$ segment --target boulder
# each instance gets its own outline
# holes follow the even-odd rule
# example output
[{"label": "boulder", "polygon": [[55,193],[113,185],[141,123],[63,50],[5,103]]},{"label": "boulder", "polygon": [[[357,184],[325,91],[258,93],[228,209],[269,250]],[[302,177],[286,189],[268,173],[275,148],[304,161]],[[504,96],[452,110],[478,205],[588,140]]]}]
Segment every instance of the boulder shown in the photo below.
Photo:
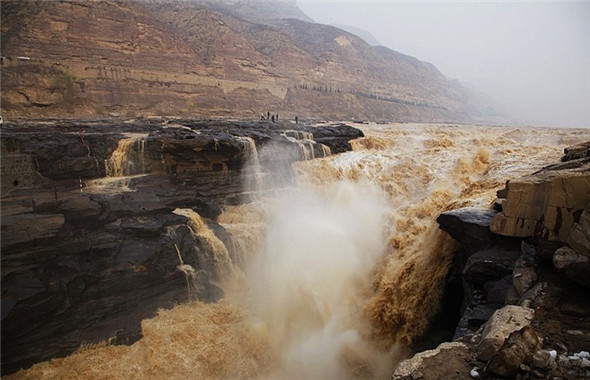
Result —
[{"label": "boulder", "polygon": [[435,349],[421,352],[415,355],[411,358],[403,361],[397,366],[391,378],[393,380],[413,380],[417,379],[432,380],[444,379],[455,380],[462,380],[468,378],[472,368],[469,362],[471,353],[467,345],[461,342],[447,342],[441,344]]},{"label": "boulder", "polygon": [[539,264],[537,255],[533,247],[523,242],[522,247],[523,254],[516,260],[514,269],[512,273],[512,282],[519,298],[521,296],[527,291],[536,283],[538,278],[537,269]]},{"label": "boulder", "polygon": [[477,358],[486,362],[492,358],[500,349],[511,334],[522,329],[526,326],[529,326],[534,316],[534,310],[524,307],[512,305],[508,305],[496,311],[483,327],[482,336],[477,348]]},{"label": "boulder", "polygon": [[562,156],[561,161],[566,162],[564,161],[569,161],[583,158],[590,157],[590,140],[564,149],[564,156]]},{"label": "boulder", "polygon": [[490,231],[490,224],[497,213],[497,211],[469,207],[441,213],[437,219],[440,228],[446,232],[462,244],[468,255],[481,250],[486,249],[492,246],[495,240],[494,236]]},{"label": "boulder", "polygon": [[513,377],[519,370],[523,363],[534,356],[540,346],[540,340],[536,332],[531,326],[527,325],[520,329],[511,333],[510,334],[500,349],[491,357],[484,370],[493,374],[505,377]]}]

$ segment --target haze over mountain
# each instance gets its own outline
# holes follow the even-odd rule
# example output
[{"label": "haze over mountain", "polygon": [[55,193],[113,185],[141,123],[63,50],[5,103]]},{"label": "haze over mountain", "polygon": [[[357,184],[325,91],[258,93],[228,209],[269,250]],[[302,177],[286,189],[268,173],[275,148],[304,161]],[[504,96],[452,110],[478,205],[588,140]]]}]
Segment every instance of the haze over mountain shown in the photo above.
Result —
[{"label": "haze over mountain", "polygon": [[347,25],[367,30],[386,46],[432,63],[446,76],[490,95],[503,105],[505,110],[521,123],[544,125],[590,127],[590,17],[590,2],[584,1],[464,2],[435,1],[429,2],[408,2],[385,0],[367,2],[355,1],[318,1],[298,0],[299,7],[317,22]]},{"label": "haze over mountain", "polygon": [[447,78],[435,66],[385,47],[373,47],[359,37],[335,27],[312,22],[297,6],[296,1],[211,1],[207,0],[126,2],[108,1],[2,1],[2,113],[8,117],[119,116],[169,115],[259,118],[261,114],[271,112],[287,117],[416,121],[489,122],[503,120],[486,100]]}]

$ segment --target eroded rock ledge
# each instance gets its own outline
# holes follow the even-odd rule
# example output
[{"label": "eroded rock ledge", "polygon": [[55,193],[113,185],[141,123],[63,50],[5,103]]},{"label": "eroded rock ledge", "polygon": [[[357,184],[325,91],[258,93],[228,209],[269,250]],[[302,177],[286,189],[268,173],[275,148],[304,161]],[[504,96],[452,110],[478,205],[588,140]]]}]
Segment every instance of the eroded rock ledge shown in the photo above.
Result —
[{"label": "eroded rock ledge", "polygon": [[460,281],[463,291],[463,303],[459,312],[461,316],[452,342],[442,344],[436,349],[421,353],[401,363],[393,374],[392,379],[504,379],[590,379],[590,299],[587,295],[590,285],[590,160],[589,142],[566,149],[561,163],[549,166],[531,175],[508,182],[506,189],[497,192],[500,198],[494,210],[461,209],[443,213],[437,220],[441,228],[462,244],[463,249],[456,253],[446,287],[455,289]]},{"label": "eroded rock ledge", "polygon": [[349,140],[362,136],[362,131],[345,125],[305,126],[288,123],[175,120],[137,120],[126,122],[96,120],[6,123],[2,127],[2,373],[7,374],[40,361],[69,354],[82,344],[107,340],[121,344],[131,343],[141,337],[140,321],[155,314],[157,308],[168,308],[189,299],[186,276],[187,265],[194,270],[195,297],[205,301],[214,301],[222,297],[222,291],[214,284],[227,268],[220,264],[233,259],[229,234],[215,221],[224,205],[249,202],[253,194],[270,186],[283,186],[289,183],[291,162],[349,150]]}]

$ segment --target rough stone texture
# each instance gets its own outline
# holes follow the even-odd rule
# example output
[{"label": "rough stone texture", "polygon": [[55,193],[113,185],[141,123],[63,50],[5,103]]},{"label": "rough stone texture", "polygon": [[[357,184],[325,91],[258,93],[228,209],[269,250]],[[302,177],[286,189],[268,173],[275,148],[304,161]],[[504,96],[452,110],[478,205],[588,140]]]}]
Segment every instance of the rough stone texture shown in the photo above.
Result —
[{"label": "rough stone texture", "polygon": [[306,118],[340,120],[371,119],[375,120],[464,121],[496,116],[485,100],[446,78],[432,65],[383,47],[372,47],[359,37],[334,27],[311,23],[293,3],[287,15],[266,8],[288,2],[252,2],[247,7],[223,6],[224,2],[204,1],[169,2],[165,1],[2,1],[2,115],[8,119],[18,116],[61,116],[66,113],[77,117],[155,115],[195,115],[260,119],[261,113],[279,114],[279,120]]},{"label": "rough stone texture", "polygon": [[479,251],[470,256],[467,260],[463,273],[464,279],[470,283],[483,284],[488,281],[501,278],[508,274],[511,274],[515,266],[515,262],[521,255],[521,251],[510,251],[495,249],[490,249]]},{"label": "rough stone texture", "polygon": [[422,379],[426,380],[447,379],[455,379],[457,380],[469,378],[469,373],[472,368],[469,363],[470,357],[470,351],[465,343],[458,342],[441,343],[436,349],[421,352],[415,355],[411,358],[403,361],[397,366],[391,378],[393,380],[407,380]]},{"label": "rough stone texture", "polygon": [[493,210],[486,210],[475,208],[464,208],[441,213],[437,219],[440,228],[450,234],[453,238],[461,243],[469,255],[475,252],[491,247],[495,241],[495,237],[490,231],[490,224],[497,212]]},{"label": "rough stone texture", "polygon": [[[1,173],[11,172],[12,178],[36,178],[34,182],[9,183],[2,195],[2,267],[2,373],[7,374],[40,361],[69,354],[83,344],[111,339],[115,343],[131,343],[141,337],[140,320],[154,315],[158,308],[168,308],[194,297],[204,301],[215,301],[223,295],[213,283],[222,277],[233,252],[226,232],[215,220],[225,204],[249,201],[247,193],[258,190],[247,180],[253,169],[244,167],[258,150],[276,140],[290,153],[284,161],[286,165],[309,157],[312,148],[320,158],[326,149],[320,143],[289,138],[283,135],[295,124],[176,120],[137,120],[119,124],[96,120],[8,123],[2,125],[2,148]],[[345,147],[349,139],[363,134],[359,130],[341,126],[323,126],[320,135],[331,135],[335,150]],[[4,170],[4,165],[15,165],[3,159],[5,154],[27,156],[34,165],[20,165],[16,171]],[[199,286],[190,294],[179,256],[195,270],[194,282]],[[191,217],[173,212],[178,208],[192,209],[204,223],[197,229]],[[276,177],[273,168],[261,161],[259,170],[265,172],[267,177]],[[289,179],[288,173],[272,184],[285,186]],[[313,133],[314,127],[298,126],[300,132]],[[119,177],[104,177],[109,172],[116,172]]]},{"label": "rough stone texture", "polygon": [[553,263],[555,267],[569,278],[577,283],[590,289],[590,257],[580,254],[576,251],[566,246],[565,246],[555,251],[553,258]]},{"label": "rough stone texture", "polygon": [[584,142],[574,146],[568,147],[564,149],[564,155],[561,159],[561,161],[569,161],[578,159],[588,157],[590,156],[590,141]]},{"label": "rough stone texture", "polygon": [[546,240],[553,241],[566,242],[575,223],[579,220],[581,212],[590,200],[590,159],[581,159],[550,166],[532,175],[510,181],[508,185],[508,194],[506,199],[503,203],[503,211],[494,217],[490,227],[491,231],[500,235],[522,237],[538,236]]},{"label": "rough stone texture", "polygon": [[577,224],[574,227],[569,236],[567,240],[567,244],[574,249],[579,253],[588,257],[590,257],[590,201],[584,209]]},{"label": "rough stone texture", "polygon": [[530,326],[526,326],[521,329],[511,333],[502,346],[491,358],[487,364],[484,370],[497,375],[507,377],[511,377],[515,375],[525,361],[533,356],[540,346],[540,341],[538,336],[534,329]]},{"label": "rough stone texture", "polygon": [[534,310],[520,306],[508,305],[496,311],[487,323],[483,327],[482,337],[477,349],[477,358],[484,361],[490,360],[493,356],[502,346],[508,337],[514,332],[520,330],[526,326],[530,325],[534,315]]},{"label": "rough stone texture", "polygon": [[514,270],[512,273],[512,281],[518,295],[521,296],[527,291],[536,283],[538,278],[537,271],[535,267],[535,263],[530,263],[529,260],[522,256],[516,261]]},{"label": "rough stone texture", "polygon": [[[588,158],[579,158],[569,151],[571,157],[564,163],[548,167],[533,175],[509,183],[506,190],[498,192],[498,196],[509,197],[502,201],[502,209],[508,213],[520,210],[524,216],[532,216],[530,227],[534,232],[525,239],[495,235],[492,251],[517,253],[519,246],[521,254],[510,273],[510,268],[482,258],[479,251],[467,256],[463,251],[455,252],[452,274],[456,274],[462,262],[466,264],[462,271],[464,295],[462,313],[453,339],[465,343],[474,354],[470,363],[473,369],[472,376],[478,374],[483,379],[509,378],[520,379],[588,379],[589,373],[576,353],[587,350],[590,345],[590,301],[587,284],[590,270],[587,266],[588,234],[588,203],[583,197],[587,190]],[[449,366],[439,363],[441,373],[452,373],[452,365],[456,365],[456,373],[461,373],[464,379],[470,378],[463,365],[452,364],[449,360]],[[418,379],[425,370],[425,365],[417,365],[411,373]],[[465,232],[458,229],[451,234],[459,241]],[[503,295],[505,304],[518,306],[505,306],[490,317],[495,308],[501,307]],[[522,218],[517,226],[522,233],[527,225]],[[473,272],[480,264],[489,267]],[[505,218],[502,212],[493,219]],[[480,329],[475,329],[489,318]],[[508,272],[502,279],[496,277]],[[530,202],[518,205],[517,201]],[[441,229],[447,227],[441,222]],[[561,212],[561,218],[555,217]]]}]

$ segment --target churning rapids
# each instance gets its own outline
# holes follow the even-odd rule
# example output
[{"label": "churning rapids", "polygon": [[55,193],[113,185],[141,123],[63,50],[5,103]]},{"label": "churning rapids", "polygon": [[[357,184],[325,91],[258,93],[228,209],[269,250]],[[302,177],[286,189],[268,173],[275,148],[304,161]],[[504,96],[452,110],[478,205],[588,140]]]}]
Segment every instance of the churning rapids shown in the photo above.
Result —
[{"label": "churning rapids", "polygon": [[[248,205],[227,207],[218,220],[233,237],[229,251],[239,253],[228,259],[228,250],[211,234],[212,247],[217,247],[226,276],[220,285],[225,290],[226,298],[217,304],[190,303],[178,306],[142,323],[144,337],[131,346],[111,346],[108,342],[83,348],[71,356],[39,364],[8,378],[73,379],[255,378],[260,379],[389,378],[394,366],[409,354],[407,347],[424,332],[430,318],[437,310],[441,289],[456,243],[439,229],[435,221],[440,212],[466,206],[489,207],[506,180],[530,173],[559,159],[564,147],[590,139],[590,130],[402,124],[358,126],[367,136],[352,142],[354,151],[295,164],[296,186],[264,197]],[[207,228],[196,214],[194,228]],[[179,265],[190,279],[190,269]]]}]

